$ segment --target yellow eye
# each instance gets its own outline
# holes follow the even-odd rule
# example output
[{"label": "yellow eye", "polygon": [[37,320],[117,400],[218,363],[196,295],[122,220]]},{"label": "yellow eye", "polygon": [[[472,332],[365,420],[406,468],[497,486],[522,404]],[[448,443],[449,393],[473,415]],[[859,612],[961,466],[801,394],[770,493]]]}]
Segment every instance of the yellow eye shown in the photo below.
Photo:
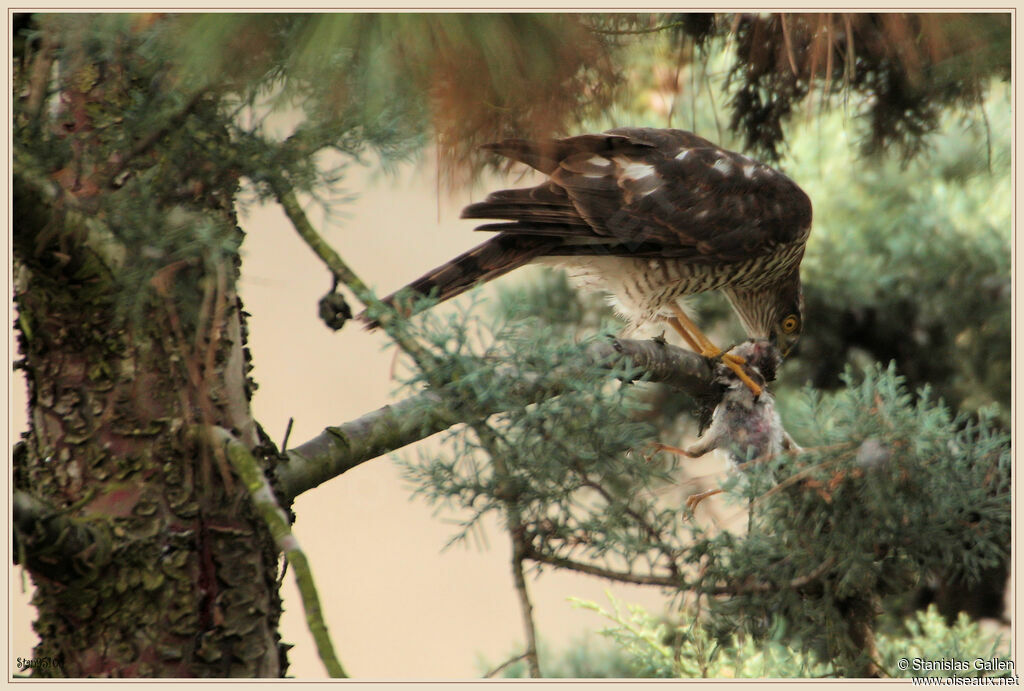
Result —
[{"label": "yellow eye", "polygon": [[789,334],[794,332],[797,328],[799,324],[799,320],[797,316],[793,315],[789,315],[783,320],[781,325],[784,333]]}]

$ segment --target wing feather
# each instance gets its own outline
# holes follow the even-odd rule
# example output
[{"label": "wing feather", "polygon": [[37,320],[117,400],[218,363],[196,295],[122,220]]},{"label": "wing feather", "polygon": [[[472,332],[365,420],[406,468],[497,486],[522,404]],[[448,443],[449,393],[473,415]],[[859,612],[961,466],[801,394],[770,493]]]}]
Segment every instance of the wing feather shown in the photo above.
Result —
[{"label": "wing feather", "polygon": [[697,263],[736,262],[775,251],[779,246],[804,242],[810,229],[812,212],[809,197],[785,175],[747,157],[723,149],[694,134],[678,130],[619,128],[603,133],[540,141],[512,139],[486,146],[490,151],[530,166],[550,177],[537,187],[497,191],[463,210],[462,218],[500,220],[477,227],[498,235],[408,285],[417,293],[436,291],[441,300],[453,297],[477,283],[495,278],[540,256],[606,255],[651,258],[678,258]]},{"label": "wing feather", "polygon": [[747,157],[723,149],[694,134],[677,130],[622,128],[600,135],[586,135],[537,143],[510,139],[487,148],[549,174],[550,180],[538,187],[494,193],[484,202],[467,207],[463,217],[505,219],[509,223],[489,224],[480,228],[512,234],[562,236],[570,246],[551,250],[556,253],[590,251],[603,242],[606,252],[636,257],[634,247],[659,248],[662,256],[689,258],[696,262],[736,261],[770,251],[776,246],[798,240],[810,227],[811,207],[806,195],[784,175]]}]

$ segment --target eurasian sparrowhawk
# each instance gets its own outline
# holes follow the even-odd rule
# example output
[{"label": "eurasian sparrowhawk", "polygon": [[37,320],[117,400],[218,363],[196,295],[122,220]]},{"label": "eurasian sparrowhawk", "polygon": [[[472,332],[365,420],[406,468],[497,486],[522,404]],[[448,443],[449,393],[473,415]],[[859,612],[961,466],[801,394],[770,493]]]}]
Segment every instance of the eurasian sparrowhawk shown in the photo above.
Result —
[{"label": "eurasian sparrowhawk", "polygon": [[[489,145],[485,148],[532,167],[549,177],[537,187],[499,191],[464,209],[463,218],[504,220],[478,227],[496,235],[408,285],[412,291],[445,300],[534,260],[549,259],[565,266],[580,284],[609,291],[617,311],[634,327],[657,320],[669,321],[695,350],[712,356],[720,353],[688,318],[678,304],[679,297],[719,289],[729,300],[751,339],[770,339],[785,356],[802,332],[802,294],[799,268],[811,227],[812,209],[808,196],[785,175],[744,155],[727,151],[692,133],[673,129],[621,128],[605,132],[537,142],[515,139]],[[731,367],[758,392],[737,366]]]}]

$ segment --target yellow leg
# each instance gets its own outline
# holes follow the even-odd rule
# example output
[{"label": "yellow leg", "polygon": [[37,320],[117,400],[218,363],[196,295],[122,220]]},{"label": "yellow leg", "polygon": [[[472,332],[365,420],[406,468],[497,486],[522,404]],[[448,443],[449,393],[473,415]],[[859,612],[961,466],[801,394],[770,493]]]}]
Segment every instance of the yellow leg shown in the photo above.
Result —
[{"label": "yellow leg", "polygon": [[696,508],[705,498],[724,492],[719,488],[715,488],[691,495],[686,500],[686,505],[692,513]]},{"label": "yellow leg", "polygon": [[761,387],[749,377],[743,367],[745,359],[740,356],[727,353],[723,354],[689,318],[678,304],[673,303],[672,307],[676,314],[675,318],[667,319],[668,323],[681,335],[690,347],[703,356],[713,358],[721,356],[722,363],[733,371],[737,376],[751,391],[756,396],[760,396],[762,392]]},{"label": "yellow leg", "polygon": [[[686,505],[692,513],[700,503],[706,498],[724,492],[719,488],[715,488],[688,496],[686,500]],[[691,458],[699,458],[702,454],[692,452],[686,449],[665,444],[658,442],[654,442],[653,445],[657,451],[672,453]]]},{"label": "yellow leg", "polygon": [[681,327],[690,333],[690,337],[698,344],[697,351],[709,357],[716,357],[721,351],[710,341],[677,303],[672,303],[671,306],[676,315],[676,319]]},{"label": "yellow leg", "polygon": [[657,452],[667,452],[691,458],[696,458],[699,457],[682,448],[669,445],[658,442],[652,442],[652,445]]},{"label": "yellow leg", "polygon": [[691,349],[697,352],[702,352],[702,347],[693,337],[680,322],[677,318],[667,318],[666,320],[671,327],[684,339]]}]

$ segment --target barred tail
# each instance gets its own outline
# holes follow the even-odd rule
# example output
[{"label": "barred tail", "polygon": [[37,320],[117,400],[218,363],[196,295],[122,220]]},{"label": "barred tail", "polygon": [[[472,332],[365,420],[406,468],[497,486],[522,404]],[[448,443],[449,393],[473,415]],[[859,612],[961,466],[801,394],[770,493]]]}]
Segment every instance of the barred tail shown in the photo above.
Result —
[{"label": "barred tail", "polygon": [[[529,236],[518,236],[501,233],[450,261],[436,268],[409,284],[404,289],[423,296],[432,295],[440,301],[445,301],[463,293],[478,284],[489,281],[528,263],[558,243],[549,238]],[[378,322],[369,320],[364,312],[357,317],[366,322],[369,329],[379,326]],[[382,299],[388,305],[394,305],[399,290]]]}]

